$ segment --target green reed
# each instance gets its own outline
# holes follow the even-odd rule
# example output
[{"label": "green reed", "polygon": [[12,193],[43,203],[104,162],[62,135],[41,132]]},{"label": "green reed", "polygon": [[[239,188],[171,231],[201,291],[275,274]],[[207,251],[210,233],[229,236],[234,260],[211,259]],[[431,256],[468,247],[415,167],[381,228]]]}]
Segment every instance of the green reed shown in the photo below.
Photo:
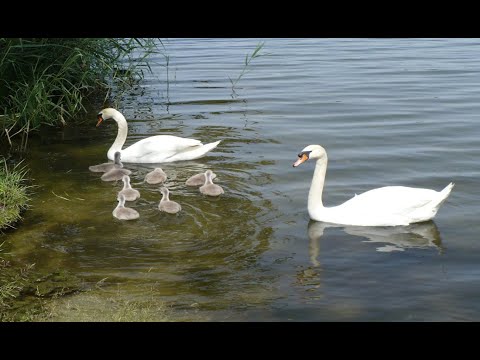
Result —
[{"label": "green reed", "polygon": [[235,88],[238,82],[245,74],[249,68],[250,64],[252,60],[261,56],[267,55],[268,54],[264,54],[260,53],[260,52],[264,46],[265,42],[260,42],[256,47],[251,55],[247,54],[245,58],[244,64],[242,70],[238,76],[235,80],[233,80],[229,77],[232,87],[231,85],[232,92],[236,93],[235,92]]}]

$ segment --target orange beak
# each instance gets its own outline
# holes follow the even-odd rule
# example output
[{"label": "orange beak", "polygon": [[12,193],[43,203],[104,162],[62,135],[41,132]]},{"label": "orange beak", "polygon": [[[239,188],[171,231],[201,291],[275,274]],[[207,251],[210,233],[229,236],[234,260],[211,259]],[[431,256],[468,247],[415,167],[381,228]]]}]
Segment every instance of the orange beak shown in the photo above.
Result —
[{"label": "orange beak", "polygon": [[96,125],[97,128],[101,123],[103,120],[102,116],[100,115],[98,115],[98,121]]},{"label": "orange beak", "polygon": [[299,155],[299,159],[293,163],[293,167],[296,167],[308,160],[309,158],[307,154],[303,153],[303,155],[302,153],[300,157]]}]

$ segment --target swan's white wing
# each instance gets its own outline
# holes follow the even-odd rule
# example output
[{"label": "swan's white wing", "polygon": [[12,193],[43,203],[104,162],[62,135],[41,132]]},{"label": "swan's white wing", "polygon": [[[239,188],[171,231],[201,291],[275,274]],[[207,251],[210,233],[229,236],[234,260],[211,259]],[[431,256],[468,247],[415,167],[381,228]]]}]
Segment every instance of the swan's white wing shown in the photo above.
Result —
[{"label": "swan's white wing", "polygon": [[175,155],[187,151],[195,149],[199,146],[203,145],[201,141],[188,138],[184,138],[168,135],[158,135],[143,139],[122,150],[122,161],[129,162],[134,162],[140,159],[144,162],[150,157],[152,158],[150,162],[162,162]]},{"label": "swan's white wing", "polygon": [[408,214],[436,199],[438,192],[429,189],[415,188],[399,186],[389,186],[371,190],[356,196],[339,206],[345,210],[363,213],[367,212],[371,214],[378,213],[379,216],[387,214],[396,215],[403,215]]}]

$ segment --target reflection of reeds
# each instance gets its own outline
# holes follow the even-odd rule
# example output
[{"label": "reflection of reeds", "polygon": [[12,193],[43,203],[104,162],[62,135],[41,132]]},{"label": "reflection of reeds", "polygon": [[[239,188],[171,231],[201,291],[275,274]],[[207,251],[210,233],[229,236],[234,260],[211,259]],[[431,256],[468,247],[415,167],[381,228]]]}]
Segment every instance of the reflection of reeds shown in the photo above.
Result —
[{"label": "reflection of reeds", "polygon": [[232,85],[231,88],[233,93],[235,93],[235,87],[240,79],[242,78],[248,69],[249,66],[252,60],[261,56],[267,55],[265,54],[261,54],[260,52],[264,46],[264,42],[261,43],[257,44],[256,48],[250,56],[248,54],[246,55],[244,65],[241,72],[238,77],[234,80],[232,80],[229,76],[229,79]]}]

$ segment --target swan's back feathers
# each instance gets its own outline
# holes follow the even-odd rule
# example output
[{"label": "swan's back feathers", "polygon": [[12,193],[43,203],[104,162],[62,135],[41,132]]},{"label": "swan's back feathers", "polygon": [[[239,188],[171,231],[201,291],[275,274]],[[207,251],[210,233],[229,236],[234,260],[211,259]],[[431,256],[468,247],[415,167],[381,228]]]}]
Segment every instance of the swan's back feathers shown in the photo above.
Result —
[{"label": "swan's back feathers", "polygon": [[382,213],[395,213],[400,215],[403,213],[407,213],[417,208],[425,205],[433,200],[437,197],[438,192],[430,189],[415,188],[400,186],[388,186],[384,187],[373,189],[358,195],[339,206],[359,211],[378,211]]},{"label": "swan's back feathers", "polygon": [[439,208],[449,195],[453,187],[452,183],[440,192],[429,189],[408,187],[400,186],[390,186],[374,189],[358,195],[338,206],[329,208],[331,215],[333,215],[337,221],[344,221],[354,225],[370,225],[374,226],[403,225],[430,220],[435,216]]},{"label": "swan's back feathers", "polygon": [[[192,160],[203,156],[218,145],[220,141],[204,145],[201,141],[194,139],[184,138],[168,135],[156,135],[139,141],[126,148],[121,151],[121,157],[123,162],[130,163],[156,163],[169,162],[183,160]],[[114,156],[109,152],[108,157]]]}]

